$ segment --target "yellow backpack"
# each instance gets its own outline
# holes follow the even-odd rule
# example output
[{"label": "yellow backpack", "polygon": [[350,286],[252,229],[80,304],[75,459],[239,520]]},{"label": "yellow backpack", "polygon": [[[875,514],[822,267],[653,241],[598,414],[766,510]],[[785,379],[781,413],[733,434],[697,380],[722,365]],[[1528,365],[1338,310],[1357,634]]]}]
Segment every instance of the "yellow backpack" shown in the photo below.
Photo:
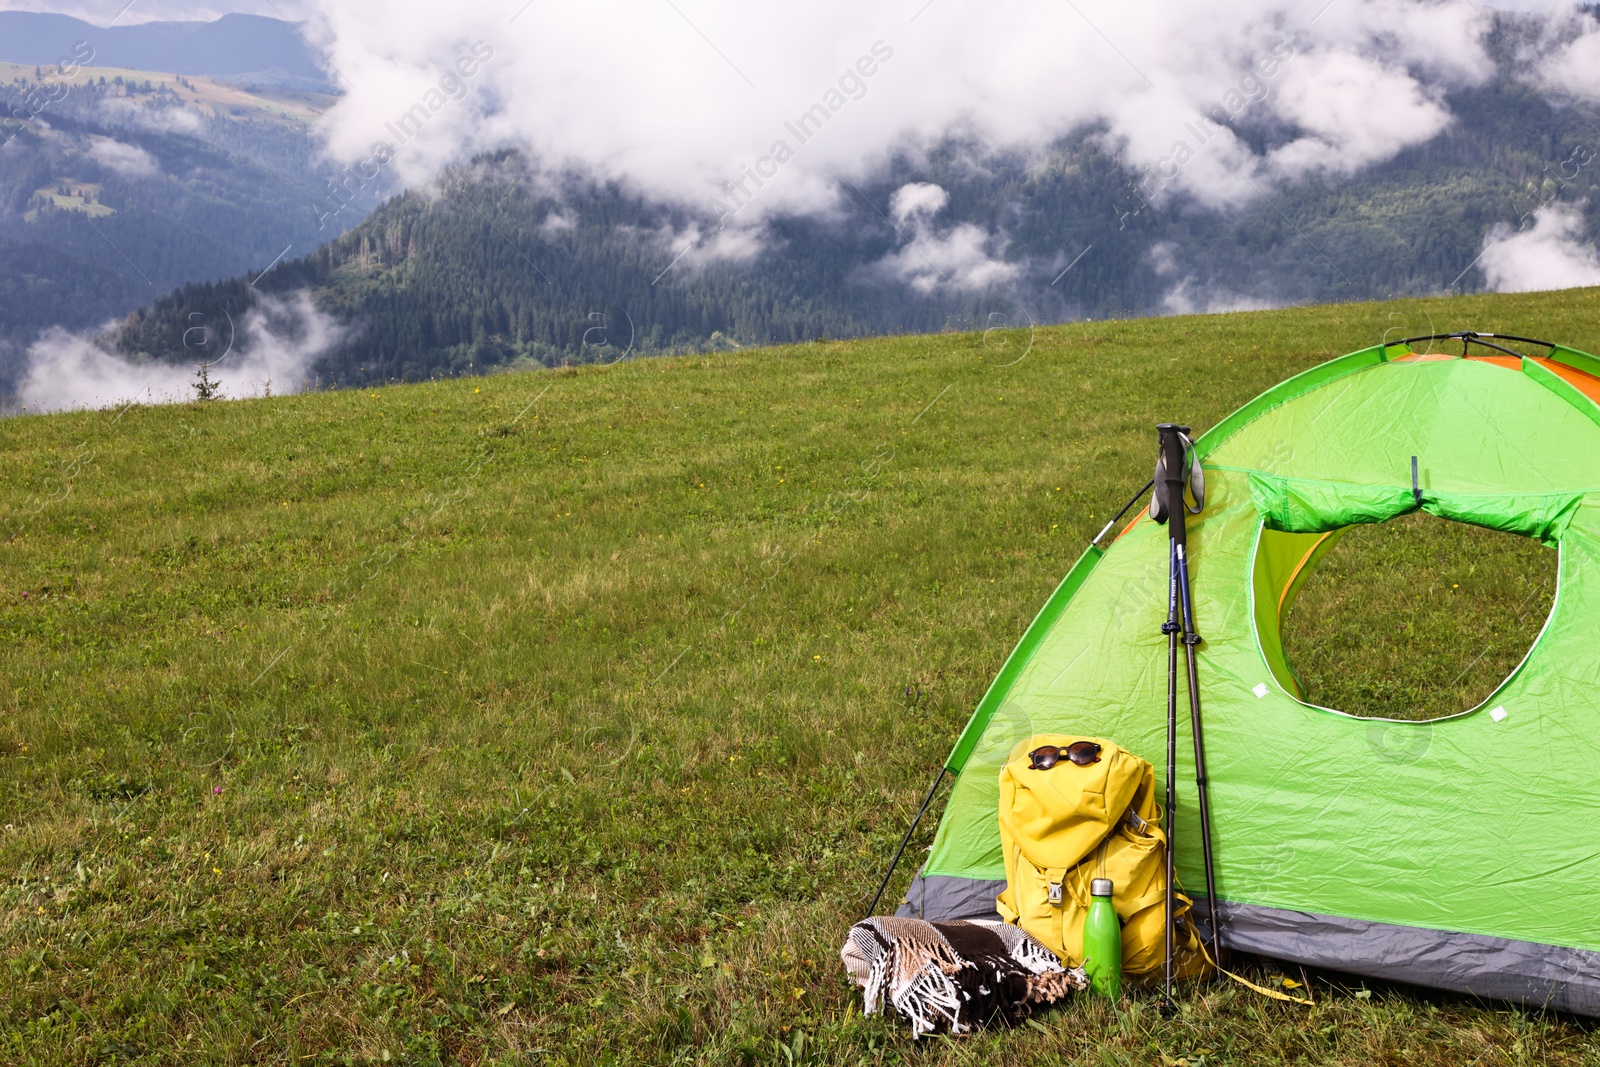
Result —
[{"label": "yellow backpack", "polygon": [[[1164,970],[1165,914],[1165,845],[1152,765],[1105,739],[1043,733],[1020,743],[1000,772],[999,824],[1008,886],[996,902],[1001,916],[1047,945],[1070,967],[1083,963],[1082,937],[1093,878],[1110,878],[1114,887],[1113,904],[1123,926],[1123,974],[1131,980],[1159,977]],[[1188,918],[1190,899],[1175,893],[1178,922],[1176,973],[1187,977],[1209,968]],[[1045,745],[1066,748],[1077,742],[1099,744],[1098,760],[1082,767],[1064,756],[1049,769],[1034,769],[1030,753]]]}]

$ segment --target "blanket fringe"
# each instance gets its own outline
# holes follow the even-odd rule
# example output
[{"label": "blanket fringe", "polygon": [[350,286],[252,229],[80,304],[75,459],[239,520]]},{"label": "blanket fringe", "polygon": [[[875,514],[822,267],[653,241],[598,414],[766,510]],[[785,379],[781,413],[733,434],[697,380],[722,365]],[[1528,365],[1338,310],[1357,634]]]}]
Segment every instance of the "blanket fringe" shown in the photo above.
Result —
[{"label": "blanket fringe", "polygon": [[865,1013],[877,1014],[886,1002],[911,1025],[914,1038],[942,1031],[957,1035],[970,1033],[974,1027],[992,1021],[1019,1023],[1032,1009],[1053,1004],[1088,985],[1082,969],[1066,970],[1048,948],[1017,927],[995,922],[961,921],[937,923],[892,916],[869,918],[851,928],[840,956],[852,980],[863,989]]}]

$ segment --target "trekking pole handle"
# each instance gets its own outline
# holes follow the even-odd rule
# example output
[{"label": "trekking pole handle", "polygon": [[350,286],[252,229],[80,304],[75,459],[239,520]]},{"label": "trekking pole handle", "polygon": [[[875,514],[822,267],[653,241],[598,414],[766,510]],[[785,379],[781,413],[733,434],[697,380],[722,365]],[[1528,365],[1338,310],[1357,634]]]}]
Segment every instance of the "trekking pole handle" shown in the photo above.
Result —
[{"label": "trekking pole handle", "polygon": [[1190,427],[1165,422],[1157,426],[1162,460],[1162,485],[1156,487],[1156,492],[1164,492],[1170,535],[1175,542],[1182,544],[1186,541],[1186,508],[1184,494],[1189,477],[1185,467],[1186,451],[1185,440]]}]

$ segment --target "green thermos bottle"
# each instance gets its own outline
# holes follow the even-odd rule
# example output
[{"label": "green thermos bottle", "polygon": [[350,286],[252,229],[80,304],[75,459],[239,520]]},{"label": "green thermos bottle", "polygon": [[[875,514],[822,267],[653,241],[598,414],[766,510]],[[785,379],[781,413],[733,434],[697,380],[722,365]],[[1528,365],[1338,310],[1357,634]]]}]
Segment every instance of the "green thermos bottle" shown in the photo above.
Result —
[{"label": "green thermos bottle", "polygon": [[1122,993],[1122,930],[1113,902],[1113,884],[1110,879],[1098,878],[1091,881],[1091,903],[1086,917],[1083,936],[1084,968],[1093,991],[1113,1001],[1119,1000]]}]

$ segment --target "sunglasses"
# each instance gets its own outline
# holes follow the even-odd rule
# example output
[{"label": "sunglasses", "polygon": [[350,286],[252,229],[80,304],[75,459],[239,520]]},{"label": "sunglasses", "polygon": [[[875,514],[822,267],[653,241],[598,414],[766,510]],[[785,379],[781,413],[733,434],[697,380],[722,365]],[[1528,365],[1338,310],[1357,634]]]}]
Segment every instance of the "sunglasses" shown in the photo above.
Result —
[{"label": "sunglasses", "polygon": [[1065,747],[1050,745],[1042,746],[1030,752],[1030,769],[1047,770],[1053,767],[1064,758],[1079,766],[1087,766],[1100,761],[1101,744],[1090,741],[1079,741]]}]

